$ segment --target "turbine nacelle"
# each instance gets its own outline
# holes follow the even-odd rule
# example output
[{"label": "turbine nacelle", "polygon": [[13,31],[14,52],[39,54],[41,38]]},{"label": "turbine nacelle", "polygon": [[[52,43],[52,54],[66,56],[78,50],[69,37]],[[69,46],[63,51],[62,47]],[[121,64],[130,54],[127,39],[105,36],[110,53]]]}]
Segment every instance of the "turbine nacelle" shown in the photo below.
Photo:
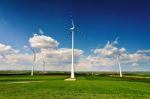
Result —
[{"label": "turbine nacelle", "polygon": [[71,27],[70,29],[71,31],[75,31],[75,27]]},{"label": "turbine nacelle", "polygon": [[75,31],[75,28],[74,21],[75,20],[71,19],[72,27],[70,29],[71,31]]}]

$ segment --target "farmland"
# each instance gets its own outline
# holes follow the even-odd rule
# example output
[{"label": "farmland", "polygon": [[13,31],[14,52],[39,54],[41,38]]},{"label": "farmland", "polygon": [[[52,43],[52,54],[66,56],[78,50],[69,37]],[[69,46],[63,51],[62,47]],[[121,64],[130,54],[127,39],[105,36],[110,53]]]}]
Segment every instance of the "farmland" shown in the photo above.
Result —
[{"label": "farmland", "polygon": [[150,89],[149,91],[150,85],[150,78],[149,73],[127,73],[121,78],[117,75],[113,73],[100,73],[96,75],[90,75],[87,73],[80,73],[76,74],[77,76],[77,80],[75,81],[66,81],[64,80],[70,76],[68,74],[58,73],[50,73],[48,74],[42,75],[38,74],[33,77],[29,75],[21,74],[4,74],[0,75],[0,99],[73,99],[100,99],[108,99],[106,98],[113,99],[146,99],[150,98]]}]

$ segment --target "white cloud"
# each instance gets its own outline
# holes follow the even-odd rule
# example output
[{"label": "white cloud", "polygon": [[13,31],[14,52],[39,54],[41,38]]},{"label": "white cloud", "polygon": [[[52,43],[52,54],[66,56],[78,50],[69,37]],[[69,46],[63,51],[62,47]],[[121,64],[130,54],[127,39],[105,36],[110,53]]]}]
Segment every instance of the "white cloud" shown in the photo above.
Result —
[{"label": "white cloud", "polygon": [[[40,53],[38,53],[38,55],[45,58],[48,62],[61,65],[62,63],[66,64],[70,64],[71,60],[71,51],[73,51],[69,48],[60,48],[58,49],[42,49]],[[83,51],[79,49],[75,49],[74,52],[75,61],[77,61],[80,56],[82,56],[82,55],[84,52]]]},{"label": "white cloud", "polygon": [[89,58],[88,61],[92,61],[94,64],[92,65],[96,66],[100,66],[98,67],[105,66],[117,66],[117,60],[116,56],[119,51],[121,56],[120,57],[120,59],[121,65],[126,66],[138,66],[142,65],[142,66],[146,64],[149,64],[150,58],[150,56],[149,56],[144,53],[148,53],[150,51],[146,50],[140,50],[134,53],[128,53],[126,49],[124,48],[120,48],[120,49],[116,47],[118,43],[118,41],[116,40],[112,42],[112,43],[108,41],[104,47],[102,48],[95,49],[93,52],[93,54],[89,55],[88,58]]},{"label": "white cloud", "polygon": [[[16,70],[25,69],[31,66],[32,65],[31,56],[31,55],[19,52],[19,50],[15,50],[15,49],[8,45],[2,44],[0,44],[0,69]],[[22,67],[23,66],[25,67]]]},{"label": "white cloud", "polygon": [[123,53],[121,54],[126,53],[126,49],[125,48],[121,48],[120,50],[119,48],[120,53]]},{"label": "white cloud", "polygon": [[59,42],[52,38],[53,37],[42,35],[36,35],[38,34],[34,35],[31,39],[30,37],[29,42],[31,46],[31,47],[38,48],[43,49],[41,48],[45,49],[50,48],[54,48],[58,46],[59,44]]},{"label": "white cloud", "polygon": [[132,63],[132,66],[139,66],[139,64],[137,63]]},{"label": "white cloud", "polygon": [[[118,41],[116,40],[112,42],[108,41],[104,46],[103,48],[99,48],[95,49],[92,52],[94,53],[87,55],[88,56],[83,55],[84,51],[80,49],[76,49],[74,50],[75,62],[75,70],[78,71],[78,70],[83,71],[87,71],[92,69],[92,66],[97,71],[101,70],[101,71],[105,70],[109,70],[118,68],[117,61],[116,57],[113,57],[117,54],[118,50],[121,54],[120,58],[121,62],[121,65],[125,68],[134,67],[134,69],[138,66],[145,66],[150,65],[150,55],[149,57],[147,53],[150,51],[146,50],[139,50],[133,53],[128,53],[127,49],[125,48],[117,48]],[[46,68],[50,70],[58,70],[63,71],[70,70],[71,66],[71,48],[60,48],[58,47],[59,43],[51,37],[42,35],[37,35],[37,34],[30,38],[29,41],[32,47],[33,47],[41,49],[36,53],[37,56],[35,69],[37,70],[42,69],[42,64],[43,60],[46,61]],[[4,44],[0,44],[0,69],[22,70],[31,70],[31,69],[33,62],[33,55],[32,53],[28,51],[17,53],[18,51],[14,49],[10,46]],[[28,47],[24,45],[24,49],[28,49]]]},{"label": "white cloud", "polygon": [[133,54],[129,54],[129,58],[134,61],[138,61],[136,62],[141,61],[146,61],[150,60],[150,57],[144,54],[135,53]]},{"label": "white cloud", "polygon": [[138,50],[137,53],[150,53],[150,50]]},{"label": "white cloud", "polygon": [[118,48],[114,46],[113,45],[113,44],[108,41],[106,45],[105,44],[104,48],[99,49],[95,49],[94,52],[96,54],[98,54],[102,56],[109,56],[113,55],[117,52]]},{"label": "white cloud", "polygon": [[[71,63],[71,58],[72,50],[69,48],[56,48],[60,44],[57,41],[50,37],[49,36],[39,35],[36,34],[31,38],[29,40],[31,47],[39,48],[40,49],[37,53],[36,51],[36,64],[35,68],[37,69],[42,64],[43,60],[47,62],[46,63],[48,67],[52,67],[57,70],[61,67],[64,67],[69,66],[70,69]],[[31,69],[33,62],[33,54],[29,52],[31,54],[27,54],[27,50],[26,52],[14,53],[10,54],[9,52],[5,57],[5,59],[1,60],[0,63],[3,63],[0,66],[0,68],[4,68],[3,66],[7,67],[5,69],[13,69],[15,70],[19,68],[20,69],[26,70],[27,69]],[[83,50],[78,49],[74,49],[74,52],[75,64],[77,64],[80,58],[83,54],[84,53]],[[7,46],[2,49],[6,49],[6,53],[7,52],[16,51],[9,46]],[[29,47],[27,46],[23,46],[24,49],[29,49]],[[1,56],[0,56],[1,59],[3,57]],[[4,51],[2,52],[1,50],[2,54]],[[8,68],[9,67],[11,68]]]},{"label": "white cloud", "polygon": [[14,64],[21,65],[26,65],[30,64],[31,65],[33,61],[33,59],[32,55],[28,54],[25,54],[19,53],[17,54],[11,54],[6,56],[6,60],[4,60],[8,62],[7,63],[13,64],[16,65]]},{"label": "white cloud", "polygon": [[92,62],[92,65],[99,66],[113,66],[115,62],[116,61],[112,58],[108,57],[94,56],[88,56],[88,61]]},{"label": "white cloud", "polygon": [[18,53],[19,51],[12,48],[11,46],[3,44],[0,43],[0,54],[3,55],[15,53]]},{"label": "white cloud", "polygon": [[[71,62],[71,51],[73,51],[69,48],[55,48],[58,47],[59,43],[57,41],[50,37],[49,36],[39,35],[35,34],[37,35],[35,35],[31,38],[29,40],[31,46],[37,48],[41,49],[39,50],[41,51],[37,53],[37,57],[40,57],[36,60],[40,60],[40,61],[44,59],[52,65],[53,63],[53,65],[57,65],[70,64]],[[75,61],[76,63],[78,59],[83,53],[83,51],[79,49],[74,49],[74,53]]]},{"label": "white cloud", "polygon": [[29,47],[25,45],[24,44],[23,49],[29,49]]},{"label": "white cloud", "polygon": [[116,40],[112,42],[108,41],[106,45],[102,48],[98,48],[93,51],[95,55],[96,54],[97,54],[101,56],[101,57],[105,57],[116,56],[119,51],[121,54],[126,53],[126,49],[124,48],[120,48],[120,49],[115,46],[118,44],[118,40],[116,38]]}]

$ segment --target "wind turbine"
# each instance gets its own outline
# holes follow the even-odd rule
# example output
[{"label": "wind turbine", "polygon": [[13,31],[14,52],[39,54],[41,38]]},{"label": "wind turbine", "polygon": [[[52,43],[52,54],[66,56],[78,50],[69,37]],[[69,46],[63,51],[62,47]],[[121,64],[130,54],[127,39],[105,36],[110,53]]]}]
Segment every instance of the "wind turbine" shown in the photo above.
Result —
[{"label": "wind turbine", "polygon": [[[119,67],[119,72],[121,78],[122,76],[122,71],[121,67],[120,58],[122,55],[119,48],[118,48],[116,52],[117,56],[116,55],[117,59],[117,63]],[[111,44],[111,45],[115,45],[118,44],[118,37],[115,39],[116,40],[110,43],[111,42],[107,42]]]},{"label": "wind turbine", "polygon": [[71,68],[71,73],[70,78],[66,79],[67,80],[77,80],[75,79],[74,66],[74,33],[76,29],[74,23],[73,19],[71,17],[71,21],[72,27],[70,29],[72,33],[72,55]]},{"label": "wind turbine", "polygon": [[121,54],[119,50],[118,49],[117,57],[117,61],[119,68],[120,77],[122,77],[122,71],[121,67],[120,58]]},{"label": "wind turbine", "polygon": [[30,47],[29,47],[31,50],[33,54],[33,63],[32,67],[31,76],[34,76],[34,70],[36,58],[36,52]]},{"label": "wind turbine", "polygon": [[92,77],[94,73],[93,69],[95,68],[93,68],[94,62],[92,59],[91,63],[91,67]]},{"label": "wind turbine", "polygon": [[43,75],[45,71],[45,66],[46,62],[43,58],[42,63],[43,61]]},{"label": "wind turbine", "polygon": [[74,37],[75,27],[73,19],[71,19],[72,25],[72,27],[70,29],[72,33],[72,59],[71,72],[71,79],[75,79],[74,68]]},{"label": "wind turbine", "polygon": [[[42,57],[43,61],[42,59],[43,71],[43,73],[44,75],[46,61],[45,62],[44,57]],[[38,33],[39,35],[43,35],[44,33],[42,29],[40,28],[39,27]]]}]

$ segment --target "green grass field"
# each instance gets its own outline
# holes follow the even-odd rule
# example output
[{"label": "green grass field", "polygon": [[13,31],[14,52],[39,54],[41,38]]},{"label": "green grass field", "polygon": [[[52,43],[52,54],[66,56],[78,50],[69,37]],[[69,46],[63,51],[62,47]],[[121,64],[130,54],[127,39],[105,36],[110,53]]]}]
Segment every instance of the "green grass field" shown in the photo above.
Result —
[{"label": "green grass field", "polygon": [[118,76],[108,75],[89,76],[87,75],[78,75],[76,81],[65,81],[64,79],[68,78],[68,76],[66,75],[37,75],[33,77],[31,77],[28,75],[1,75],[0,78],[0,99],[150,99],[150,81],[149,77],[145,77],[144,75],[140,76],[127,75],[122,78],[116,77]]}]

